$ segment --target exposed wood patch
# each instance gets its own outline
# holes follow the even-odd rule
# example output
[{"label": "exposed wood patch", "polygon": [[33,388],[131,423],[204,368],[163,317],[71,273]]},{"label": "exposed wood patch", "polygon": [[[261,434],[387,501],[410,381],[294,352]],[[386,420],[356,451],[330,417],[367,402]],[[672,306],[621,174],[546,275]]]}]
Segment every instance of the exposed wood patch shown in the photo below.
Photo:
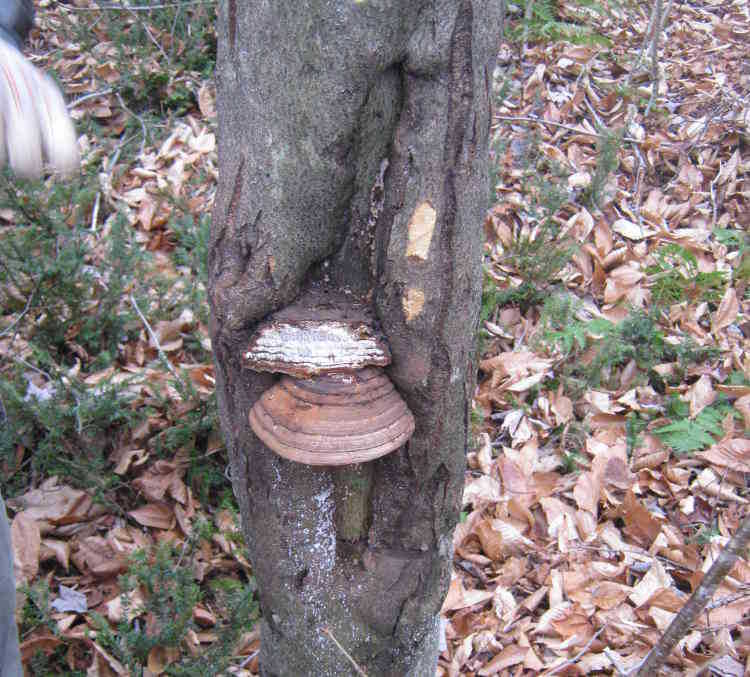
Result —
[{"label": "exposed wood patch", "polygon": [[427,260],[429,249],[436,223],[436,211],[428,201],[424,201],[418,205],[411,217],[408,226],[408,235],[406,253],[407,257],[416,257],[423,260]]},{"label": "exposed wood patch", "polygon": [[402,298],[402,305],[407,322],[411,322],[415,318],[420,315],[423,309],[425,301],[425,297],[424,293],[421,289],[409,288]]}]

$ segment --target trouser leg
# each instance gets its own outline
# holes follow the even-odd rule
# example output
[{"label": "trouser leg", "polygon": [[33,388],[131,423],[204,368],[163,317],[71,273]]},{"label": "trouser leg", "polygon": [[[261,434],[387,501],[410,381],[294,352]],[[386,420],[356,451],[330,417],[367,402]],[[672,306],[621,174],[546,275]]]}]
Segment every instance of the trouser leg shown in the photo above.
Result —
[{"label": "trouser leg", "polygon": [[16,596],[10,530],[2,497],[0,497],[0,676],[5,677],[23,677],[17,629],[15,618],[15,602]]}]

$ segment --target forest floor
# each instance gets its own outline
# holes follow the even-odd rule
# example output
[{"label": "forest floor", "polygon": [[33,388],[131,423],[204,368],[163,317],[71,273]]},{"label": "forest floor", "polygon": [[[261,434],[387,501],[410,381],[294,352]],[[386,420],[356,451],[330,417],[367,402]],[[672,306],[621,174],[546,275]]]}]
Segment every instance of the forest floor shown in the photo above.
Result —
[{"label": "forest floor", "polygon": [[[643,8],[611,6],[600,12],[538,0],[524,41],[521,10],[513,8],[498,59],[493,150],[495,200],[488,210],[481,350],[475,405],[475,449],[469,454],[462,518],[455,534],[454,573],[443,609],[445,637],[439,676],[623,674],[646,655],[749,511],[750,477],[750,16],[744,0],[676,0],[671,7],[654,72],[648,50],[638,59],[650,21]],[[258,674],[257,604],[216,418],[204,277],[210,212],[216,184],[213,4],[164,3],[146,12],[99,5],[91,0],[40,3],[28,55],[63,84],[80,134],[82,175],[63,184],[2,181],[0,196],[0,461],[12,532],[18,586],[18,620],[25,665],[34,675],[142,675]],[[670,659],[667,673],[739,676],[750,672],[750,561],[738,562]]]}]

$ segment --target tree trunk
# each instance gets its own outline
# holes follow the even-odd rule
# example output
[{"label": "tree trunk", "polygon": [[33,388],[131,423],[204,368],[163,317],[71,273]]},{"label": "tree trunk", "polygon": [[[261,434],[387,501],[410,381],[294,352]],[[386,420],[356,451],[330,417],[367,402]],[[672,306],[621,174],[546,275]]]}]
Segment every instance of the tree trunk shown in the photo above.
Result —
[{"label": "tree trunk", "polygon": [[[220,175],[209,254],[209,289],[220,417],[231,458],[232,475],[262,606],[261,668],[263,676],[354,675],[353,661],[369,676],[433,676],[437,661],[440,608],[450,576],[452,534],[459,512],[475,370],[474,353],[481,287],[482,223],[488,196],[487,152],[493,60],[500,23],[499,3],[483,0],[309,0],[305,2],[225,0],[219,4],[217,83]],[[394,363],[386,370],[416,418],[416,433],[403,448],[374,462],[364,473],[368,490],[352,502],[333,473],[284,460],[265,447],[249,428],[248,411],[275,377],[241,368],[241,354],[259,321],[313,289],[327,286],[368,300],[390,344]]]}]

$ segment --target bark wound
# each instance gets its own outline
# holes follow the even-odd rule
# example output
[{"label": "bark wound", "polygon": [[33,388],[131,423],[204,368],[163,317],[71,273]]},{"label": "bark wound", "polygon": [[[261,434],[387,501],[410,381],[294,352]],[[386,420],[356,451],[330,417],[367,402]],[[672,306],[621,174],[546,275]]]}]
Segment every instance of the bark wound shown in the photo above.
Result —
[{"label": "bark wound", "polygon": [[420,289],[414,288],[408,288],[402,299],[402,306],[407,323],[410,322],[420,315],[424,306],[425,300],[424,292]]},{"label": "bark wound", "polygon": [[242,195],[242,185],[244,170],[245,158],[242,156],[236,172],[232,194],[228,207],[226,220],[233,230],[232,235],[236,234],[236,222],[238,206]]},{"label": "bark wound", "polygon": [[[214,242],[209,251],[209,270],[220,278],[225,272],[226,260],[224,241],[231,241],[236,232],[235,222],[242,191],[242,181],[244,165],[244,156],[242,156],[236,171],[232,194],[223,219],[213,227],[218,229]],[[218,266],[216,260],[217,256],[219,258]]]},{"label": "bark wound", "polygon": [[408,229],[406,253],[406,257],[415,257],[422,260],[427,260],[430,245],[435,228],[436,222],[436,212],[432,205],[427,201],[418,204],[408,224]]},{"label": "bark wound", "polygon": [[362,242],[362,246],[367,247],[370,264],[370,273],[372,280],[377,277],[376,234],[377,224],[384,207],[385,199],[385,176],[390,163],[388,159],[384,158],[381,162],[378,175],[372,187],[370,194],[370,207],[366,225],[364,232],[360,233],[360,238]]}]

